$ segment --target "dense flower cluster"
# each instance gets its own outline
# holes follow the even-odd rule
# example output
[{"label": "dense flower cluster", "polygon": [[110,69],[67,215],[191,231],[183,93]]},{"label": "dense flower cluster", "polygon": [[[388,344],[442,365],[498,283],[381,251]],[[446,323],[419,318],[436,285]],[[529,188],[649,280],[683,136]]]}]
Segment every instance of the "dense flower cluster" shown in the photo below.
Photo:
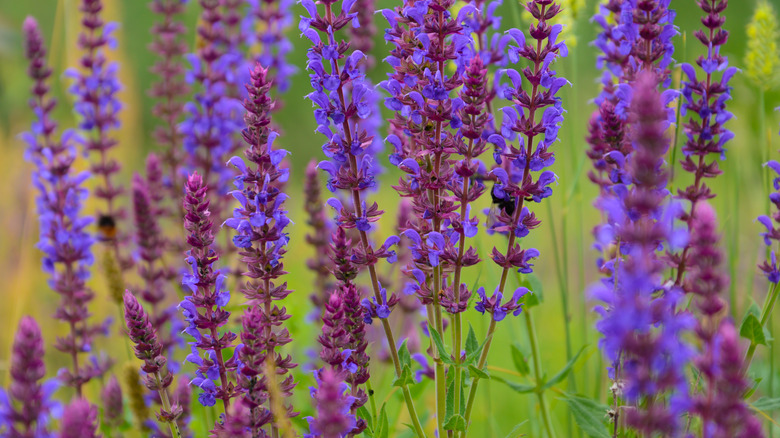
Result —
[{"label": "dense flower cluster", "polygon": [[[246,112],[243,136],[246,146],[245,155],[251,166],[237,156],[228,162],[240,172],[235,178],[236,189],[232,194],[240,205],[234,209],[234,215],[224,223],[236,231],[233,242],[247,268],[243,275],[249,278],[242,291],[251,307],[244,313],[242,337],[244,344],[240,354],[242,364],[240,385],[245,394],[243,400],[252,412],[251,431],[259,434],[263,426],[271,421],[270,405],[278,401],[270,399],[269,385],[278,386],[283,398],[290,397],[295,384],[290,370],[298,365],[278,349],[292,341],[283,322],[291,317],[280,303],[291,293],[285,282],[277,283],[285,273],[282,261],[289,238],[285,229],[290,223],[283,205],[288,196],[282,190],[290,171],[281,164],[288,151],[272,148],[278,134],[270,129],[270,113],[275,104],[268,95],[272,85],[267,69],[258,63],[251,73],[251,81],[246,86],[248,96],[244,103]],[[272,361],[277,371],[271,383],[263,371],[267,361]],[[290,417],[296,415],[288,404],[287,412]],[[267,401],[269,405],[261,406]]]},{"label": "dense flower cluster", "polygon": [[54,348],[71,356],[72,368],[61,372],[61,377],[66,384],[74,387],[80,395],[83,384],[95,377],[102,375],[111,363],[94,360],[90,363],[79,362],[80,354],[92,351],[93,337],[106,331],[106,326],[92,324],[88,321],[90,314],[87,306],[95,295],[86,285],[94,259],[91,250],[94,239],[86,230],[93,220],[82,216],[82,206],[89,192],[81,185],[91,176],[88,172],[76,173],[72,167],[77,155],[74,143],[79,139],[73,131],[66,131],[58,138],[57,124],[50,116],[57,102],[49,96],[48,79],[52,72],[46,63],[46,52],[37,23],[34,19],[28,18],[24,25],[27,57],[30,63],[28,73],[34,82],[30,104],[37,117],[30,132],[22,135],[28,146],[26,157],[37,167],[32,176],[33,184],[38,191],[37,204],[40,228],[40,240],[37,247],[43,252],[43,270],[50,275],[49,286],[61,296],[61,302],[54,316],[69,325],[69,333],[57,340]]},{"label": "dense flower cluster", "polygon": [[776,252],[776,245],[780,245],[780,163],[773,160],[765,164],[777,175],[772,180],[775,191],[769,197],[770,201],[774,206],[774,210],[770,216],[764,215],[758,217],[758,221],[766,228],[766,232],[762,233],[763,241],[766,246],[770,248],[769,257],[760,267],[764,274],[771,283],[777,284],[780,280],[780,267],[778,267]]},{"label": "dense flower cluster", "polygon": [[[679,287],[663,283],[663,263],[656,252],[659,244],[676,251],[685,241],[685,234],[670,228],[680,207],[669,200],[666,185],[668,173],[664,166],[664,158],[669,147],[669,139],[664,135],[668,125],[666,108],[661,94],[657,91],[658,79],[653,71],[643,71],[634,83],[630,117],[632,121],[631,138],[634,150],[627,166],[633,185],[614,192],[618,195],[600,198],[597,205],[609,217],[607,225],[603,225],[597,234],[601,244],[618,241],[621,258],[616,257],[608,268],[614,273],[593,290],[593,296],[604,304],[597,309],[601,316],[596,328],[603,334],[599,344],[612,366],[611,377],[624,385],[625,399],[631,403],[651,399],[656,401],[645,408],[630,411],[627,416],[630,425],[645,433],[677,434],[680,427],[679,416],[689,405],[685,367],[692,354],[691,348],[684,342],[683,333],[693,328],[693,320],[690,315],[676,311],[684,293]],[[668,403],[661,403],[658,397],[668,393]]]},{"label": "dense flower cluster", "polygon": [[231,398],[239,396],[240,390],[231,379],[239,367],[237,354],[226,361],[223,356],[223,351],[232,348],[237,335],[228,330],[219,332],[228,322],[231,313],[225,309],[230,300],[230,293],[226,288],[226,276],[213,266],[219,257],[214,248],[213,224],[210,218],[209,202],[207,194],[208,189],[200,175],[196,173],[188,177],[185,187],[184,208],[186,212],[184,219],[185,229],[189,232],[187,242],[191,249],[187,253],[186,261],[188,268],[181,282],[191,293],[178,305],[188,325],[183,331],[193,338],[191,344],[191,354],[187,356],[187,361],[197,365],[196,377],[192,380],[191,384],[201,389],[198,400],[203,406],[213,406],[217,399],[221,399],[227,412]]},{"label": "dense flower cluster", "polygon": [[[151,9],[161,20],[154,24],[151,31],[155,38],[148,48],[157,55],[157,63],[149,70],[158,76],[159,80],[150,87],[149,94],[157,100],[152,112],[161,122],[155,128],[154,137],[158,144],[164,147],[163,160],[165,165],[166,185],[172,197],[177,199],[181,194],[182,179],[181,170],[184,160],[182,148],[182,135],[178,127],[183,114],[185,96],[189,94],[189,86],[183,79],[184,71],[183,56],[187,51],[187,46],[183,39],[186,28],[181,20],[181,16],[185,11],[186,1],[178,0],[155,0],[149,4]],[[180,210],[169,210],[169,215]]]},{"label": "dense flower cluster", "polygon": [[234,175],[224,164],[236,149],[237,143],[235,134],[243,128],[241,101],[230,91],[231,84],[236,85],[227,78],[232,60],[227,51],[226,42],[228,29],[218,0],[199,0],[202,10],[198,32],[201,41],[197,53],[185,55],[192,67],[186,72],[186,80],[195,90],[194,100],[185,104],[186,118],[179,126],[183,139],[183,145],[187,155],[187,169],[201,171],[202,178],[213,195],[212,209],[215,217],[223,217],[226,201],[224,197],[229,190],[229,183]]},{"label": "dense flower cluster", "polygon": [[263,67],[270,70],[274,79],[274,85],[279,92],[283,93],[289,90],[291,83],[290,77],[299,70],[288,62],[287,57],[294,47],[284,33],[293,24],[293,17],[291,12],[294,2],[290,0],[250,0],[251,8],[250,13],[254,15],[255,20],[262,25],[256,27],[261,30],[253,35],[254,39],[260,46],[260,54],[255,58]]},{"label": "dense flower cluster", "polygon": [[310,428],[310,433],[303,436],[309,438],[338,438],[345,437],[354,430],[356,422],[355,415],[349,411],[353,403],[353,398],[348,391],[348,386],[343,380],[343,373],[327,368],[321,371],[315,372],[315,376],[318,386],[311,389],[311,397],[315,400],[317,411],[317,418],[307,417]]},{"label": "dense flower cluster", "polygon": [[98,409],[83,398],[75,398],[64,410],[62,423],[60,427],[60,431],[59,438],[99,438],[103,435],[98,435]]},{"label": "dense flower cluster", "polygon": [[24,317],[20,322],[14,339],[10,363],[10,383],[7,392],[0,389],[0,427],[8,438],[50,438],[54,436],[50,431],[51,420],[61,409],[60,404],[50,398],[58,386],[56,381],[41,382],[46,373],[44,361],[44,345],[40,329],[36,321],[30,317]]}]

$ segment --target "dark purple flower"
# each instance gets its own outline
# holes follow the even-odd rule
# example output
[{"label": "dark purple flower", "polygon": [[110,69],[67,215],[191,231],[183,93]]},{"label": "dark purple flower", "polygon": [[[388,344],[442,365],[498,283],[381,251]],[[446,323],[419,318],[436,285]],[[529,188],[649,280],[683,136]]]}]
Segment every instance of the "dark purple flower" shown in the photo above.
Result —
[{"label": "dark purple flower", "polygon": [[[762,233],[763,241],[768,248],[780,242],[780,163],[773,160],[765,164],[778,176],[773,178],[773,186],[776,191],[770,194],[769,199],[774,209],[770,216],[762,215],[756,219],[766,228],[766,232]],[[774,249],[769,250],[769,258],[762,263],[759,267],[770,282],[777,284],[780,279],[780,268],[778,268],[776,253]]]},{"label": "dark purple flower", "polygon": [[7,391],[0,389],[0,422],[8,438],[49,438],[54,436],[50,431],[50,419],[61,411],[60,404],[50,398],[59,385],[55,380],[41,382],[46,373],[44,361],[44,343],[39,326],[33,318],[26,316],[21,319],[15,335],[10,360],[10,381]]},{"label": "dark purple flower", "polygon": [[[228,322],[231,313],[224,309],[230,299],[230,292],[225,288],[226,277],[218,270],[214,269],[213,264],[220,258],[213,247],[214,242],[213,227],[209,208],[208,189],[200,175],[196,173],[188,177],[185,187],[184,206],[185,212],[184,225],[188,232],[187,243],[191,249],[187,252],[185,261],[189,266],[188,272],[183,276],[182,284],[188,287],[190,294],[178,305],[188,325],[183,331],[194,339],[190,344],[192,353],[185,360],[198,366],[196,377],[191,381],[192,385],[199,387],[202,391],[197,399],[205,406],[212,406],[216,399],[222,399],[226,412],[229,408],[230,399],[241,393],[231,379],[238,367],[238,359],[235,354],[228,360],[224,360],[222,351],[234,347],[233,343],[237,336],[230,331],[222,329]],[[215,380],[219,382],[220,386],[214,384]]]},{"label": "dark purple flower", "polygon": [[116,377],[112,375],[101,391],[101,395],[103,410],[103,422],[111,428],[121,426],[124,422],[124,408],[121,388]]},{"label": "dark purple flower", "polygon": [[311,396],[316,404],[316,418],[308,417],[309,427],[309,433],[304,435],[307,438],[340,438],[345,437],[354,430],[356,423],[356,416],[350,412],[353,401],[353,397],[349,395],[348,386],[343,379],[343,372],[336,371],[330,368],[326,368],[314,373],[318,386],[311,389]]},{"label": "dark purple flower", "polygon": [[97,418],[98,410],[85,399],[81,398],[76,398],[64,409],[63,418],[60,428],[59,438],[99,438],[103,436],[97,433],[98,423]]},{"label": "dark purple flower", "polygon": [[310,297],[314,305],[317,319],[319,319],[322,308],[334,286],[329,283],[331,269],[329,248],[330,224],[325,212],[318,176],[316,160],[312,159],[306,168],[304,192],[306,196],[304,207],[307,213],[307,224],[312,228],[312,232],[306,235],[306,241],[314,251],[314,257],[307,260],[307,267],[317,275],[314,285],[314,292]]}]

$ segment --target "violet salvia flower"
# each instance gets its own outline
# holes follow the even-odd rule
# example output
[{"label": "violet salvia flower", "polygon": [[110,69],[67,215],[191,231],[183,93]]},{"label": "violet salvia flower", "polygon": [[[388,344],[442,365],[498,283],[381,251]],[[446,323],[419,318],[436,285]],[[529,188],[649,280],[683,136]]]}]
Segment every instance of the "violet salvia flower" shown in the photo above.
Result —
[{"label": "violet salvia flower", "polygon": [[[331,294],[329,300],[325,305],[322,320],[322,331],[317,341],[323,346],[319,356],[332,370],[342,373],[344,381],[350,385],[353,402],[350,409],[353,414],[368,401],[368,396],[360,385],[364,385],[368,380],[369,376],[366,333],[363,309],[360,304],[360,293],[354,284],[347,282],[340,284]],[[358,434],[364,430],[367,425],[363,419],[359,419],[351,433]]]},{"label": "violet salvia flower", "polygon": [[316,160],[312,159],[307,166],[305,176],[305,185],[304,189],[305,199],[304,208],[307,214],[307,224],[312,228],[312,232],[306,235],[306,241],[314,250],[314,257],[307,260],[307,267],[315,273],[314,292],[310,297],[315,309],[315,315],[318,320],[323,306],[327,301],[333,286],[329,283],[330,271],[329,252],[330,224],[325,212],[318,176]]},{"label": "violet salvia flower", "polygon": [[287,61],[287,57],[293,48],[292,44],[286,36],[286,31],[293,24],[292,8],[295,2],[291,0],[250,0],[251,12],[257,22],[263,24],[256,28],[261,29],[254,37],[260,46],[261,52],[255,59],[265,68],[271,71],[276,89],[281,93],[287,92],[291,84],[291,77],[297,72],[297,68]]},{"label": "violet salvia flower", "polygon": [[[94,156],[90,171],[97,177],[100,184],[93,194],[105,202],[101,215],[113,220],[123,219],[124,211],[117,203],[117,197],[123,193],[123,188],[114,179],[120,168],[119,162],[110,157],[111,151],[118,143],[114,133],[120,126],[119,115],[122,105],[117,96],[122,87],[118,79],[118,63],[108,61],[106,55],[107,49],[115,49],[117,42],[112,34],[119,26],[115,23],[104,23],[102,16],[102,0],[81,0],[81,6],[83,31],[79,36],[79,47],[84,53],[80,61],[80,70],[70,69],[65,73],[74,81],[69,91],[75,99],[74,107],[80,118],[79,127],[84,133],[84,150]],[[117,253],[118,239],[113,239],[112,245]]]},{"label": "violet salvia flower", "polygon": [[[244,274],[249,279],[242,290],[250,306],[260,308],[260,315],[245,314],[245,318],[253,318],[262,322],[243,326],[242,337],[256,338],[250,349],[246,344],[242,350],[242,386],[246,393],[244,400],[253,411],[260,409],[259,402],[268,399],[269,405],[252,416],[261,418],[269,414],[270,405],[279,402],[271,399],[268,384],[278,386],[282,397],[289,398],[296,384],[290,370],[298,365],[277,349],[292,341],[283,322],[290,318],[281,302],[291,293],[285,282],[278,283],[285,273],[282,260],[289,240],[286,228],[290,223],[283,205],[288,196],[281,190],[289,175],[289,170],[281,164],[288,151],[272,148],[278,134],[270,129],[270,112],[275,104],[268,95],[272,85],[267,70],[258,63],[251,73],[251,82],[246,85],[248,96],[244,103],[246,112],[243,136],[246,146],[245,155],[250,164],[236,156],[228,162],[240,172],[235,178],[236,188],[232,195],[239,203],[230,219],[224,224],[236,231],[233,241],[247,270]],[[281,381],[269,383],[264,376],[260,381],[254,378],[263,373],[266,357],[273,358],[276,370],[274,378],[281,377]],[[252,424],[252,431],[258,431],[269,419]],[[297,415],[289,404],[286,410],[289,416]]]},{"label": "violet salvia flower", "polygon": [[702,435],[714,437],[761,438],[765,436],[762,426],[744,400],[744,394],[750,389],[750,382],[744,377],[742,352],[739,346],[739,336],[731,320],[724,320],[720,324],[711,342],[713,349],[706,350],[703,356],[697,359],[698,365],[706,377],[708,385],[708,393],[699,395],[694,402],[694,408],[702,418]]},{"label": "violet salvia flower", "polygon": [[[696,117],[690,117],[683,127],[687,139],[682,149],[685,158],[681,162],[683,169],[694,174],[694,182],[684,190],[679,190],[679,197],[690,202],[691,210],[683,219],[689,222],[689,229],[693,230],[691,215],[700,201],[715,197],[706,182],[706,178],[713,178],[722,173],[714,156],[725,157],[725,144],[735,135],[724,126],[733,116],[726,108],[726,103],[730,98],[731,87],[727,84],[737,71],[736,67],[728,67],[728,59],[720,54],[720,48],[728,40],[728,32],[722,28],[726,17],[721,15],[727,6],[727,0],[701,0],[698,5],[707,13],[701,20],[708,32],[698,30],[695,35],[707,49],[707,55],[698,57],[696,63],[703,74],[701,80],[698,79],[696,69],[689,64],[683,64],[681,68],[686,77],[683,82],[682,95],[684,99],[681,105],[682,114],[691,113]],[[670,262],[676,270],[676,282],[682,285],[687,264],[692,263],[688,258],[690,249],[686,248],[680,253],[670,255]],[[716,80],[714,75],[721,71],[720,80]]]},{"label": "violet salvia flower", "polygon": [[[394,235],[376,249],[369,240],[367,232],[382,213],[376,203],[368,205],[365,198],[367,190],[375,185],[371,156],[365,151],[373,140],[361,122],[371,115],[371,107],[367,102],[367,97],[375,91],[365,85],[361,61],[365,55],[358,51],[347,53],[349,46],[345,41],[337,41],[334,33],[350,24],[357,25],[357,15],[350,12],[355,0],[342,1],[340,13],[333,10],[334,1],[324,1],[325,15],[320,14],[314,1],[303,0],[302,4],[308,12],[308,17],[301,17],[299,28],[312,44],[307,53],[311,84],[314,91],[307,96],[316,107],[314,114],[320,133],[328,139],[321,149],[330,160],[321,162],[319,167],[329,173],[328,188],[332,191],[343,189],[351,198],[351,206],[346,208],[335,197],[328,202],[337,212],[337,224],[347,229],[357,228],[361,244],[352,248],[351,264],[368,269],[371,280],[373,298],[377,303],[382,301],[381,290],[375,264],[383,258],[393,261],[396,254],[389,248],[400,240]],[[380,320],[388,341],[397,377],[402,372],[390,325],[385,317]],[[407,385],[402,382],[401,387],[416,433],[424,435]]]},{"label": "violet salvia flower", "polygon": [[220,258],[214,248],[213,224],[210,218],[208,188],[198,173],[189,176],[185,185],[184,208],[186,212],[183,225],[188,232],[187,243],[191,249],[187,252],[185,261],[189,267],[188,272],[183,276],[182,283],[191,292],[179,305],[188,326],[184,332],[193,338],[191,344],[191,354],[187,356],[186,361],[197,365],[196,377],[190,383],[201,389],[198,400],[203,406],[213,406],[218,398],[222,400],[225,410],[228,411],[231,398],[238,396],[240,390],[230,378],[238,369],[238,359],[235,353],[233,357],[226,361],[223,357],[223,351],[234,347],[235,334],[222,328],[228,323],[230,312],[225,309],[230,300],[230,293],[226,288],[226,277],[212,265]]},{"label": "violet salvia flower", "polygon": [[32,176],[33,184],[38,189],[37,208],[40,218],[40,240],[37,247],[43,251],[43,270],[50,275],[50,287],[62,297],[54,318],[69,324],[70,332],[57,340],[54,348],[72,357],[72,369],[61,371],[61,377],[66,384],[74,387],[79,395],[83,384],[95,377],[101,375],[110,364],[105,362],[95,362],[88,364],[79,361],[79,355],[92,350],[93,337],[105,331],[105,327],[89,323],[88,305],[94,295],[86,284],[94,259],[91,249],[94,239],[86,230],[93,220],[82,216],[82,204],[88,193],[82,185],[91,175],[87,172],[77,173],[71,168],[77,154],[73,143],[77,138],[73,131],[65,131],[60,138],[57,134],[57,123],[49,116],[57,103],[49,95],[48,79],[52,72],[46,63],[46,52],[37,23],[33,18],[27,18],[24,24],[27,57],[30,62],[28,73],[34,82],[30,104],[37,117],[30,132],[22,135],[28,145],[27,158],[37,167]]},{"label": "violet salvia flower", "polygon": [[701,351],[694,359],[694,363],[700,372],[704,383],[702,393],[694,397],[692,410],[702,421],[703,436],[733,437],[764,436],[760,424],[750,411],[743,400],[743,395],[748,389],[744,371],[742,354],[739,347],[737,333],[731,320],[720,320],[720,315],[727,305],[722,295],[729,281],[722,269],[723,254],[718,245],[717,222],[714,209],[706,202],[696,203],[690,224],[691,231],[689,272],[686,281],[686,291],[695,294],[695,304],[701,316],[696,329],[697,336],[701,342]]},{"label": "violet salvia flower", "polygon": [[[153,200],[147,181],[137,174],[132,179],[132,195],[139,260],[138,272],[143,281],[143,287],[140,292],[142,299],[151,306],[151,319],[153,327],[159,332],[163,333],[163,328],[172,315],[167,309],[161,308],[166,297],[166,272],[163,265],[163,252],[165,248],[165,244],[159,224],[160,214]],[[167,349],[172,343],[171,336],[161,335],[164,348]]]},{"label": "violet salvia flower", "polygon": [[62,409],[59,404],[50,398],[58,386],[56,381],[41,382],[46,373],[44,361],[44,344],[40,329],[36,321],[32,317],[26,316],[21,319],[14,338],[10,361],[10,381],[7,391],[0,389],[0,423],[7,438],[47,438],[55,436],[50,432],[50,418]]},{"label": "violet salvia flower", "polygon": [[769,253],[769,258],[762,263],[759,267],[767,278],[770,283],[777,284],[780,280],[780,269],[778,266],[775,249],[771,247],[780,244],[780,162],[772,160],[765,164],[777,175],[773,179],[773,185],[775,192],[771,193],[769,198],[775,209],[770,216],[765,215],[759,216],[757,220],[765,227],[767,231],[761,234],[765,245],[772,248]]},{"label": "violet salvia flower", "polygon": [[670,227],[680,207],[668,202],[667,171],[664,167],[664,158],[669,146],[669,139],[664,135],[668,125],[667,110],[662,95],[657,91],[658,79],[653,71],[643,71],[634,83],[631,109],[633,151],[627,164],[633,184],[630,188],[613,191],[614,195],[602,198],[597,205],[609,216],[608,223],[616,226],[605,225],[599,231],[598,238],[609,242],[619,240],[622,258],[614,258],[613,275],[593,289],[593,296],[605,304],[597,309],[601,317],[596,326],[603,336],[599,345],[612,365],[611,378],[623,384],[625,399],[630,403],[642,403],[638,408],[627,413],[628,424],[643,433],[675,435],[680,432],[680,414],[690,406],[685,369],[692,354],[691,348],[684,342],[683,334],[693,328],[694,320],[690,315],[677,310],[683,294],[680,287],[663,283],[663,264],[656,251],[660,244],[676,250],[686,237]]},{"label": "violet salvia flower", "polygon": [[[149,49],[157,55],[157,62],[149,70],[160,78],[149,88],[149,95],[157,100],[151,114],[160,120],[154,131],[154,137],[157,143],[164,148],[163,159],[165,166],[165,180],[171,198],[178,200],[181,195],[182,178],[180,170],[183,164],[182,137],[178,127],[183,115],[185,97],[189,92],[189,86],[184,80],[183,56],[187,51],[187,45],[182,39],[187,30],[180,19],[186,8],[186,1],[178,0],[155,0],[150,3],[150,9],[161,18],[151,27],[151,32],[155,37],[154,41],[149,45]],[[176,208],[167,213],[171,214],[180,211]]]},{"label": "violet salvia flower", "polygon": [[120,426],[124,423],[124,407],[121,388],[116,377],[112,375],[101,391],[101,397],[103,409],[103,422],[112,428]]},{"label": "violet salvia flower", "polygon": [[308,417],[310,432],[304,436],[308,438],[340,438],[348,436],[354,429],[356,424],[356,418],[350,411],[353,401],[353,397],[349,395],[348,386],[343,379],[343,373],[330,368],[326,368],[320,371],[315,372],[315,376],[318,386],[311,389],[311,396],[315,401],[317,409],[317,418]]},{"label": "violet salvia flower", "polygon": [[149,389],[158,393],[160,398],[162,407],[158,415],[159,420],[169,425],[171,434],[174,438],[180,436],[176,420],[181,413],[182,408],[175,404],[171,404],[168,390],[173,380],[173,374],[166,371],[167,360],[163,354],[163,347],[158,338],[157,332],[152,325],[146,312],[131,293],[127,291],[124,296],[124,313],[129,337],[134,344],[134,352],[137,358],[143,360],[145,364],[140,368],[146,374],[143,379],[145,386]]},{"label": "violet salvia flower", "polygon": [[202,10],[198,34],[202,40],[197,53],[185,55],[192,67],[186,72],[187,82],[191,84],[195,90],[194,100],[184,105],[187,115],[179,127],[183,137],[183,145],[187,155],[187,169],[200,171],[213,199],[212,208],[215,217],[222,218],[232,173],[224,164],[234,151],[238,143],[234,135],[243,128],[241,101],[230,94],[230,84],[227,77],[229,64],[225,44],[227,31],[219,0],[199,0]]},{"label": "violet salvia flower", "polygon": [[90,404],[86,399],[80,398],[76,398],[64,409],[63,418],[60,428],[59,438],[99,438],[103,436],[97,433],[98,424],[97,417],[98,412],[96,407]]}]

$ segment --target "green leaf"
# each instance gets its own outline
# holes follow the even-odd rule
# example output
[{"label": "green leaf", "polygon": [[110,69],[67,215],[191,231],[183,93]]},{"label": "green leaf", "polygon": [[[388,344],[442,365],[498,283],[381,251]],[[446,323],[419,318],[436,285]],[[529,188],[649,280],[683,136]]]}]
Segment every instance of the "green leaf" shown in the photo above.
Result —
[{"label": "green leaf", "polygon": [[402,366],[406,365],[407,366],[411,367],[411,355],[407,345],[407,340],[405,339],[398,350],[399,360]]},{"label": "green leaf", "polygon": [[366,408],[365,406],[360,406],[356,412],[358,417],[362,419],[366,422],[367,429],[363,432],[370,436],[374,435],[366,432],[373,431],[373,420],[372,416]]},{"label": "green leaf", "polygon": [[524,376],[530,374],[530,368],[525,358],[525,355],[521,351],[517,344],[512,344],[510,347],[511,353],[515,368],[520,374]]},{"label": "green leaf", "polygon": [[575,395],[567,394],[564,398],[576,423],[583,432],[590,438],[609,438],[610,436],[607,431],[607,427],[604,421],[605,416],[609,409],[607,406],[590,399]]},{"label": "green leaf", "polygon": [[450,417],[446,423],[442,426],[445,430],[464,431],[466,427],[466,423],[465,418],[461,415],[455,415]]},{"label": "green leaf", "polygon": [[476,367],[472,365],[468,366],[469,375],[473,378],[490,379],[490,376],[486,369],[481,370]]},{"label": "green leaf", "polygon": [[762,397],[757,400],[750,405],[754,410],[766,412],[771,412],[780,409],[780,398],[772,398]]},{"label": "green leaf", "polygon": [[753,386],[743,395],[743,399],[747,400],[748,399],[755,393],[759,386],[759,385],[763,379],[763,378],[759,377],[759,378],[754,379]]},{"label": "green leaf", "polygon": [[446,364],[453,364],[454,362],[449,356],[446,349],[441,337],[439,333],[433,328],[429,328],[429,332],[438,352],[440,359]]},{"label": "green leaf", "polygon": [[528,422],[528,420],[524,420],[513,427],[513,428],[506,437],[507,438],[517,438],[521,436],[518,432],[523,425]]},{"label": "green leaf", "polygon": [[379,414],[379,418],[377,424],[377,428],[375,432],[374,437],[379,438],[388,438],[389,434],[389,425],[386,410],[386,406],[387,405],[383,404]]},{"label": "green leaf", "polygon": [[454,373],[448,373],[446,380],[445,410],[444,420],[445,424],[454,414]]},{"label": "green leaf", "polygon": [[479,343],[475,334],[473,328],[469,322],[469,329],[466,340],[465,345],[466,352],[466,356],[470,355],[479,349]]},{"label": "green leaf", "polygon": [[393,380],[392,385],[398,387],[402,387],[405,385],[414,385],[416,382],[413,377],[410,366],[405,364],[402,368],[401,374]]},{"label": "green leaf", "polygon": [[752,344],[761,345],[766,345],[766,336],[759,320],[754,314],[748,312],[740,328],[740,336],[749,340]]},{"label": "green leaf", "polygon": [[521,384],[513,382],[508,381],[500,377],[496,376],[492,376],[491,380],[498,381],[503,383],[515,391],[519,393],[530,393],[535,391],[536,387],[532,385]]},{"label": "green leaf", "polygon": [[542,390],[545,390],[559,383],[565,379],[571,370],[573,366],[577,361],[587,346],[583,346],[562,369],[542,386]]}]

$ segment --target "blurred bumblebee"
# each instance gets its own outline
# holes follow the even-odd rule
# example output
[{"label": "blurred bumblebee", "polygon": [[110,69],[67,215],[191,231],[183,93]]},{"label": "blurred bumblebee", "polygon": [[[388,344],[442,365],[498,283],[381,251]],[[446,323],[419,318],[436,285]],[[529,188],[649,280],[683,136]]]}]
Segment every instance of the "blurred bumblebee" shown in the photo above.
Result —
[{"label": "blurred bumblebee", "polygon": [[498,217],[504,211],[510,218],[514,213],[516,209],[516,199],[511,197],[497,197],[494,191],[495,183],[490,191],[492,202],[488,215],[486,223],[487,227],[491,229],[497,224],[499,224]]},{"label": "blurred bumblebee", "polygon": [[115,240],[117,235],[117,231],[116,222],[113,216],[100,214],[102,215],[99,215],[97,224],[98,230],[98,234],[99,240],[104,241],[111,241]]}]

